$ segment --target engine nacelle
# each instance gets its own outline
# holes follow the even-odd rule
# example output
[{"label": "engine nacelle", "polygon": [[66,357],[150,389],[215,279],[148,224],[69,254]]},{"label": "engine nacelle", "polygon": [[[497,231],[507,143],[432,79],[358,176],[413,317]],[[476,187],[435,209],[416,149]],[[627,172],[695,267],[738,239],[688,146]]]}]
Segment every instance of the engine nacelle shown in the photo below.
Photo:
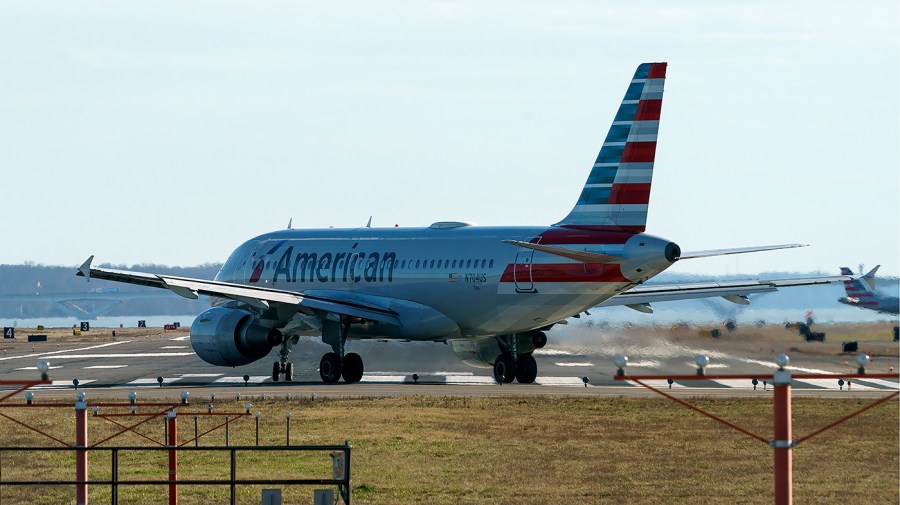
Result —
[{"label": "engine nacelle", "polygon": [[190,335],[191,345],[198,356],[206,362],[218,366],[241,366],[258,360],[266,356],[274,346],[281,344],[282,336],[280,330],[257,324],[253,313],[242,310],[219,307],[214,307],[203,312],[193,322]]}]

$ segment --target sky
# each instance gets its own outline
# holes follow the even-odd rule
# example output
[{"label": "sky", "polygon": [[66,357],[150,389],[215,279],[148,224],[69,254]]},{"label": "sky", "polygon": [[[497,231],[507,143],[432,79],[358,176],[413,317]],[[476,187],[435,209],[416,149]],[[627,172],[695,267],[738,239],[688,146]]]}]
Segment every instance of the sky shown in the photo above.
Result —
[{"label": "sky", "polygon": [[228,2],[3,2],[0,6],[0,189],[0,262],[76,265],[93,253],[97,263],[190,265],[224,261],[233,249],[249,237],[288,226],[307,228],[364,226],[370,215],[374,226],[425,226],[440,220],[468,220],[483,225],[547,225],[560,220],[574,205],[633,72],[640,62],[669,62],[647,229],[690,250],[800,242],[808,248],[678,262],[670,272],[706,274],[824,271],[838,273],[838,267],[882,264],[880,274],[897,276],[900,269],[900,9],[896,1],[605,2],[505,2]]}]

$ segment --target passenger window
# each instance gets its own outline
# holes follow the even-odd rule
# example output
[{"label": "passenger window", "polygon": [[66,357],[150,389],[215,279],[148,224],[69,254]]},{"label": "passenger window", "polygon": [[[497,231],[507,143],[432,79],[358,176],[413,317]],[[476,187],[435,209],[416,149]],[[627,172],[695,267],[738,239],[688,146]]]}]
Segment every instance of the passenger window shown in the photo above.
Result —
[{"label": "passenger window", "polygon": [[439,269],[441,268],[442,260],[438,260],[437,263],[437,268]]},{"label": "passenger window", "polygon": [[435,261],[432,259],[430,263],[430,268],[432,268],[433,269],[435,265]]},{"label": "passenger window", "polygon": [[420,260],[416,260],[416,268],[419,268],[420,266]]},{"label": "passenger window", "polygon": [[406,262],[407,261],[403,260],[401,262],[401,269],[405,269]]},{"label": "passenger window", "polygon": [[489,268],[493,268],[494,264],[494,260],[492,258],[489,262]]},{"label": "passenger window", "polygon": [[486,261],[487,260],[483,259],[481,261],[481,268],[484,269],[486,265]]},{"label": "passenger window", "polygon": [[456,260],[453,260],[452,264],[452,268],[456,268],[457,262]]},{"label": "passenger window", "polygon": [[467,260],[466,263],[466,268],[470,268],[471,266],[471,260]]}]

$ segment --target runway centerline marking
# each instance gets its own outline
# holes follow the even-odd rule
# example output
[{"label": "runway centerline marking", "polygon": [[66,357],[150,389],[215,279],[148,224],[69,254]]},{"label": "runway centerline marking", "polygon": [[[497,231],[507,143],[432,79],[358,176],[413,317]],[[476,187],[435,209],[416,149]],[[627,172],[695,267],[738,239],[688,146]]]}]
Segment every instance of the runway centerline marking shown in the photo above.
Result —
[{"label": "runway centerline marking", "polygon": [[96,365],[83,367],[83,369],[114,369],[123,368],[129,366],[126,364],[123,364],[119,365]]}]

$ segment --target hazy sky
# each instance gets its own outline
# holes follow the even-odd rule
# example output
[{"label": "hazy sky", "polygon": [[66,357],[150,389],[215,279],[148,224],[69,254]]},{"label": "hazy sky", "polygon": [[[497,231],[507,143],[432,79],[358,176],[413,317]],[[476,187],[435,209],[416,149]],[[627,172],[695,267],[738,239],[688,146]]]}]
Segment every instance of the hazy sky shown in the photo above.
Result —
[{"label": "hazy sky", "polygon": [[0,167],[2,178],[0,263],[77,264],[93,253],[99,262],[186,265],[223,260],[244,239],[294,223],[295,227],[361,227],[372,214],[375,226],[425,226],[437,220],[469,220],[485,225],[551,224],[566,215],[576,200],[636,65],[647,60],[669,62],[647,231],[676,241],[686,250],[797,242],[812,244],[806,249],[681,262],[671,271],[705,273],[836,270],[842,265],[881,264],[883,274],[900,272],[900,105],[900,18],[897,1],[738,2],[542,2],[2,2],[0,10]]}]

